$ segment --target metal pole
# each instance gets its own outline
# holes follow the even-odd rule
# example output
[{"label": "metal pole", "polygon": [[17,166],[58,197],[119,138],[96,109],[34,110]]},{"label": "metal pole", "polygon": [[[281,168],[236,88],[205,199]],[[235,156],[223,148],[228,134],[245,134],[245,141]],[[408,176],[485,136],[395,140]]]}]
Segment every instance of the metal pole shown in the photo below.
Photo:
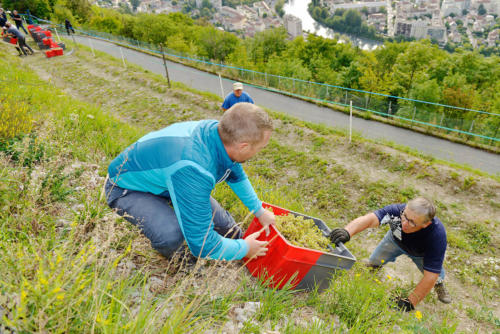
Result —
[{"label": "metal pole", "polygon": [[165,57],[163,50],[163,44],[160,44],[160,47],[162,55],[164,65],[166,73],[166,75],[168,83],[168,87],[171,88],[171,86],[169,76],[167,65]]},{"label": "metal pole", "polygon": [[350,102],[350,109],[349,126],[349,143],[351,143],[352,131],[352,99]]},{"label": "metal pole", "polygon": [[94,57],[95,57],[95,53],[93,47],[93,43],[92,45],[91,39],[92,38],[88,37],[90,48],[91,46],[91,50]]},{"label": "metal pole", "polygon": [[221,96],[224,101],[225,96],[224,95],[222,80],[221,76],[219,73],[219,77],[221,92]]},{"label": "metal pole", "polygon": [[71,34],[74,44],[75,50],[77,50],[77,44],[73,34]]},{"label": "metal pole", "polygon": [[474,124],[475,119],[473,119],[471,125],[469,129],[469,132],[473,132],[472,131]]},{"label": "metal pole", "polygon": [[444,114],[443,112],[439,125],[441,126],[445,115]]},{"label": "metal pole", "polygon": [[347,90],[346,89],[345,100],[345,104],[347,104],[347,100],[348,96],[347,94],[348,94]]},{"label": "metal pole", "polygon": [[124,68],[126,68],[126,64],[124,59],[124,55],[121,47],[119,45],[119,48],[123,64]]},{"label": "metal pole", "polygon": [[391,110],[392,105],[392,101],[389,101],[388,112],[389,115],[391,115],[392,109]]},{"label": "metal pole", "polygon": [[57,38],[60,44],[61,41],[56,27],[54,27],[54,30],[56,34]]}]

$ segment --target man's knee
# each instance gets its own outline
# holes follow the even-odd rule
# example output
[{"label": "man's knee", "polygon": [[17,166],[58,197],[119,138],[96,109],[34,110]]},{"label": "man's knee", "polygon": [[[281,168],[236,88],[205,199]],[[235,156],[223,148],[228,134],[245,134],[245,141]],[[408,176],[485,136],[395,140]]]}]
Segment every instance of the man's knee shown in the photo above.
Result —
[{"label": "man's knee", "polygon": [[176,234],[178,233],[172,233],[168,234],[164,234],[158,235],[153,238],[150,238],[151,243],[152,247],[163,255],[167,258],[171,258],[174,253],[180,248],[184,240],[182,233]]}]

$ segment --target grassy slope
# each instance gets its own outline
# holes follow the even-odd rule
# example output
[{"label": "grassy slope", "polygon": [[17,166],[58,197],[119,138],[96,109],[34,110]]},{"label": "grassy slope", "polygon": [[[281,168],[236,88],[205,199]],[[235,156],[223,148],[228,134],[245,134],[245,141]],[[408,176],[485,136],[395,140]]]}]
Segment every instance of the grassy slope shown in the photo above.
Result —
[{"label": "grassy slope", "polygon": [[[11,57],[0,61],[1,73],[15,88],[0,91],[0,95],[10,95],[11,101],[25,101],[36,121],[33,135],[12,143],[0,156],[0,204],[2,208],[0,240],[0,311],[12,327],[35,331],[111,331],[138,332],[153,328],[159,332],[175,327],[177,331],[224,328],[229,331],[235,328],[234,311],[248,301],[261,301],[262,307],[242,328],[248,333],[273,328],[285,332],[330,332],[350,327],[353,332],[394,332],[394,327],[419,332],[450,332],[457,324],[459,331],[491,332],[498,329],[498,310],[499,284],[489,277],[498,277],[498,209],[500,185],[497,180],[414,156],[358,138],[348,145],[342,132],[306,123],[273,112],[277,130],[270,145],[245,167],[263,200],[324,219],[332,226],[343,225],[358,215],[394,201],[404,201],[416,194],[424,194],[435,200],[439,207],[439,215],[447,226],[450,246],[447,255],[448,285],[456,300],[451,306],[442,305],[431,295],[418,307],[424,317],[420,321],[412,315],[401,315],[388,309],[386,292],[409,288],[420,276],[409,262],[401,261],[385,270],[392,278],[371,276],[359,266],[336,278],[329,291],[320,295],[272,291],[259,287],[238,264],[206,264],[199,279],[171,270],[172,265],[153,252],[143,237],[107,209],[99,198],[107,164],[120,151],[140,135],[179,120],[219,118],[217,97],[193,91],[178,84],[168,91],[162,78],[130,65],[125,71],[118,61],[102,54],[95,58],[84,48],[74,55],[46,60],[38,56],[21,60]],[[347,246],[361,260],[366,258],[384,232],[380,230],[357,235]],[[246,216],[245,210],[225,187],[218,187],[214,193],[240,221]],[[2,44],[2,54],[12,50]]]}]

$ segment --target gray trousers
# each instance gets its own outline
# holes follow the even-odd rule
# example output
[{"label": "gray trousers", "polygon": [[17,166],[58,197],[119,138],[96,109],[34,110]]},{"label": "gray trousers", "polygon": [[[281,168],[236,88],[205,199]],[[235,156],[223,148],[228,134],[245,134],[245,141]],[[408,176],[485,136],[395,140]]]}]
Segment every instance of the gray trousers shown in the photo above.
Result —
[{"label": "gray trousers", "polygon": [[[119,187],[115,185],[108,179],[105,185],[105,192],[108,205],[128,221],[140,228],[141,231],[151,242],[152,247],[169,259],[183,243],[184,238],[173,207],[170,198],[143,192],[130,190]],[[241,230],[236,224],[230,213],[223,209],[217,201],[210,196],[210,202],[214,215],[213,222],[215,231],[221,235],[229,238],[240,239],[243,234]]]}]

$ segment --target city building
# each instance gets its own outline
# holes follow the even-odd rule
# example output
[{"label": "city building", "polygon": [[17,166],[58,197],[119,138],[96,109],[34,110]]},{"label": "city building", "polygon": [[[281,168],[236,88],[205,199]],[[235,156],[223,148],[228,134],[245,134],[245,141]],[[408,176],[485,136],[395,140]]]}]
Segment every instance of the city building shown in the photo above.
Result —
[{"label": "city building", "polygon": [[283,23],[285,28],[289,35],[292,39],[296,38],[298,36],[302,36],[302,22],[300,18],[288,14],[283,17]]}]

